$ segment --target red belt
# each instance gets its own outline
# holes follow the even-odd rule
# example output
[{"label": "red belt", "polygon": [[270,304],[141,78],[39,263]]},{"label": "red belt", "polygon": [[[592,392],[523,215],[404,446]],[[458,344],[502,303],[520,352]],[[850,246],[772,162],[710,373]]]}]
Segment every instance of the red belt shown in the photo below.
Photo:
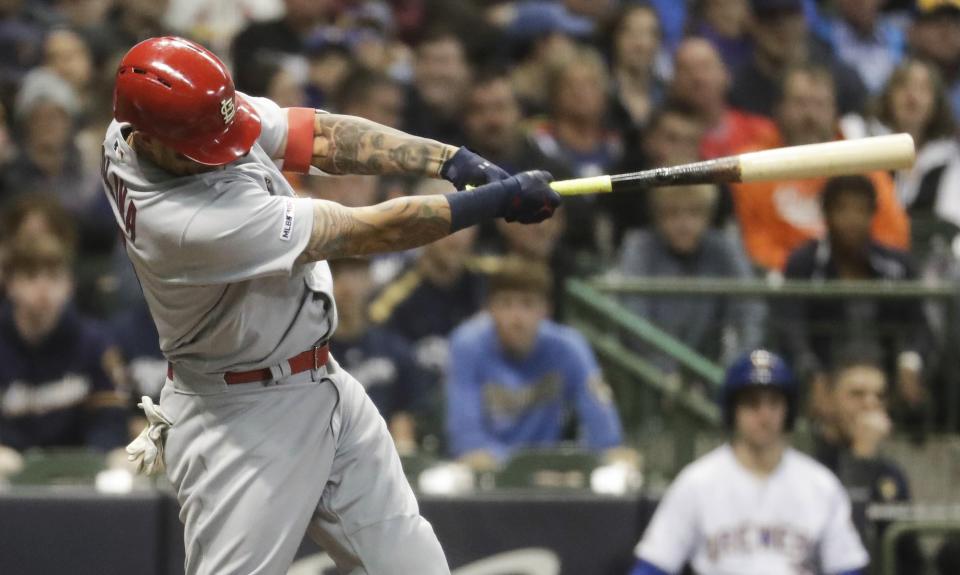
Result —
[{"label": "red belt", "polygon": [[[326,365],[329,358],[329,346],[326,344],[314,347],[288,359],[287,361],[290,367],[290,375],[300,373],[308,370],[317,369]],[[226,372],[223,377],[226,384],[231,385],[273,380],[273,374],[269,368],[263,368],[239,372]],[[173,369],[172,364],[168,363],[167,378],[173,379]]]}]

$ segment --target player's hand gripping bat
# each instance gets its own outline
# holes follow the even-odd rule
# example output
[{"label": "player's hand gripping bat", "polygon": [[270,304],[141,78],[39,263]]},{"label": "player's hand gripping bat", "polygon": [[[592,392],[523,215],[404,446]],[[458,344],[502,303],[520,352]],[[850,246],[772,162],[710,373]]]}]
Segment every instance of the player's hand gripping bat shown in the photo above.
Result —
[{"label": "player's hand gripping bat", "polygon": [[915,159],[914,141],[910,135],[905,133],[892,135],[779,148],[736,155],[711,160],[631,173],[571,179],[552,182],[551,187],[563,196],[611,192],[632,191],[651,187],[778,180],[845,175],[881,170],[903,169],[912,166]]}]

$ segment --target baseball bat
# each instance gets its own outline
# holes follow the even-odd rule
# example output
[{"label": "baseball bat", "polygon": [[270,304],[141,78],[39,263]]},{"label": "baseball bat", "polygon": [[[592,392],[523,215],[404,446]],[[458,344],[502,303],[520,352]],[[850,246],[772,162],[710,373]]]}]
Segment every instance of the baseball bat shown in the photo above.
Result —
[{"label": "baseball bat", "polygon": [[704,161],[617,175],[607,175],[556,181],[551,183],[551,187],[563,196],[638,190],[653,187],[762,181],[847,175],[872,171],[900,169],[912,166],[915,159],[915,149],[913,139],[908,133],[780,148],[747,153]]}]

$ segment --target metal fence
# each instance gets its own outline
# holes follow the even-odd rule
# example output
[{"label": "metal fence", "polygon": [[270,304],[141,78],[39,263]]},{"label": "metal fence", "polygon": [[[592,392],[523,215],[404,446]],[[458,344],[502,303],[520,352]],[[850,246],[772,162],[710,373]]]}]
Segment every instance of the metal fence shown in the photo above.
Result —
[{"label": "metal fence", "polygon": [[[622,302],[632,296],[651,298],[753,298],[765,302],[770,310],[801,298],[812,302],[828,299],[890,302],[911,300],[921,302],[931,328],[930,344],[937,347],[935,365],[927,365],[928,373],[934,373],[934,405],[941,412],[927,423],[929,432],[957,432],[960,428],[960,365],[957,354],[949,352],[960,344],[960,292],[955,284],[914,281],[776,281],[715,278],[638,278],[598,277],[587,280],[568,280],[565,292],[565,319],[582,332],[594,348],[614,391],[627,429],[652,459],[647,464],[670,473],[692,459],[696,451],[694,435],[722,435],[719,410],[714,400],[724,370],[719,357],[709,357],[647,320],[632,313]],[[638,342],[644,350],[669,357],[683,376],[664,370],[651,358],[653,353],[638,352]],[[770,325],[776,326],[776,313],[767,315]],[[830,329],[835,326],[817,326]]]}]

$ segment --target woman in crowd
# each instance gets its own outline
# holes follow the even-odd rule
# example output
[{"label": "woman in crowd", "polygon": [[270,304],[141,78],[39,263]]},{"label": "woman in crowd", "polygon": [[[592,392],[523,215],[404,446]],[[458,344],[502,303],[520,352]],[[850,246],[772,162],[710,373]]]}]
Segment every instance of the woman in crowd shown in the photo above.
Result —
[{"label": "woman in crowd", "polygon": [[865,116],[846,116],[841,123],[844,135],[848,137],[871,136],[894,132],[907,132],[914,138],[917,151],[917,160],[912,168],[899,171],[895,178],[898,196],[914,222],[936,218],[960,226],[960,196],[955,192],[960,184],[960,149],[956,136],[956,126],[953,120],[943,81],[935,68],[921,60],[907,59],[895,70],[872,110]]}]

